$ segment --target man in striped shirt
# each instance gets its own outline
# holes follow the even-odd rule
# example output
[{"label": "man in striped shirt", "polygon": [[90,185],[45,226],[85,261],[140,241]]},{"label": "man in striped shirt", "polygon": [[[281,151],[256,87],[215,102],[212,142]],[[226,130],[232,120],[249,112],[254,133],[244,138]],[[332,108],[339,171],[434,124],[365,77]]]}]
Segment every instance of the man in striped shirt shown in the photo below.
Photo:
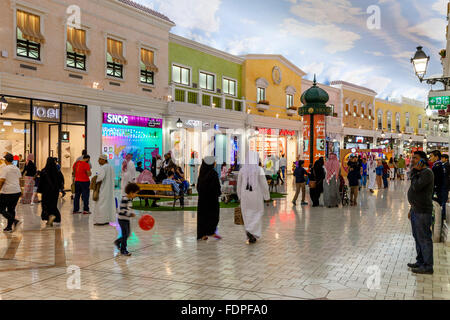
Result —
[{"label": "man in striped shirt", "polygon": [[135,217],[135,214],[132,208],[132,200],[137,197],[138,193],[140,189],[138,185],[134,183],[129,183],[125,188],[125,193],[122,197],[119,210],[118,216],[118,220],[121,230],[121,237],[114,241],[114,243],[121,253],[121,255],[130,256],[132,255],[127,250],[127,240],[130,235],[130,218]]}]

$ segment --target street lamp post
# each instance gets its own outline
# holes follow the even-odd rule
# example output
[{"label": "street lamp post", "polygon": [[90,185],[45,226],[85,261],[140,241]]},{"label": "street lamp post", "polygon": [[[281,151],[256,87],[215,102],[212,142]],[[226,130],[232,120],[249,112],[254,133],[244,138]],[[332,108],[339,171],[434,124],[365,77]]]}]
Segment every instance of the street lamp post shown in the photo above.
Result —
[{"label": "street lamp post", "polygon": [[444,77],[446,76],[439,77],[425,78],[428,66],[428,63],[430,59],[423,50],[424,47],[418,46],[415,54],[413,58],[411,58],[411,62],[413,65],[415,73],[422,84],[424,80],[427,84],[434,85],[438,82],[442,83],[446,90],[450,83],[450,77]]}]

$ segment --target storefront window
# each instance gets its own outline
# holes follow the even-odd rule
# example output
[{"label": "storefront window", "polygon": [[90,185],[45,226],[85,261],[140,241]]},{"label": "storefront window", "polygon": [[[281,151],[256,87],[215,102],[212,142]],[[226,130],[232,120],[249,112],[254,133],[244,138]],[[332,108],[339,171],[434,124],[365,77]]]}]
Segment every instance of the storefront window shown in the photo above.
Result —
[{"label": "storefront window", "polygon": [[32,119],[35,121],[60,122],[60,104],[55,102],[44,101],[38,100],[33,100],[33,104],[32,109],[33,115]]},{"label": "storefront window", "polygon": [[63,104],[62,109],[62,118],[61,122],[63,123],[84,124],[85,124],[86,107],[84,106],[67,104]]},{"label": "storefront window", "polygon": [[30,119],[30,106],[31,100],[29,99],[20,98],[4,96],[8,103],[8,106],[6,110],[0,115],[0,118],[19,119],[31,120]]},{"label": "storefront window", "polygon": [[[81,154],[83,149],[85,149],[85,126],[75,125],[66,125],[62,124],[61,127],[60,139],[61,147],[61,161],[60,159],[61,170],[65,178],[65,189],[69,189],[72,181],[70,179],[72,171],[72,167],[76,160]],[[91,161],[96,161],[96,159],[91,159]]]},{"label": "storefront window", "polygon": [[30,129],[30,123],[25,121],[9,120],[0,120],[0,149],[3,152],[8,152],[14,155],[20,156],[21,155],[24,160],[30,152],[31,148],[30,141],[31,134]]}]

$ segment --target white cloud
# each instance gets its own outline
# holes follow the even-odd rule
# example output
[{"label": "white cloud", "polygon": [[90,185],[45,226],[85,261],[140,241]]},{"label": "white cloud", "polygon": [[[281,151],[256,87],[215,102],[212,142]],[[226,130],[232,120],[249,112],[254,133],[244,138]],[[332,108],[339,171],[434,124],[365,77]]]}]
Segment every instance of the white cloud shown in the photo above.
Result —
[{"label": "white cloud", "polygon": [[354,23],[366,13],[359,8],[353,7],[351,2],[347,0],[301,0],[301,2],[291,7],[291,12],[296,15],[304,19],[318,23]]},{"label": "white cloud", "polygon": [[434,18],[429,20],[412,27],[408,28],[408,31],[416,34],[420,36],[424,36],[434,40],[439,41],[445,42],[445,32],[447,24],[445,19]]},{"label": "white cloud", "polygon": [[259,37],[249,37],[247,38],[237,39],[229,41],[226,45],[225,50],[231,54],[235,55],[239,55],[251,53],[268,53],[267,50],[268,46],[266,46],[263,38]]},{"label": "white cloud", "polygon": [[365,52],[364,50],[364,53],[369,54],[376,56],[385,56],[385,54],[381,52],[377,51],[370,51],[366,50]]},{"label": "white cloud", "polygon": [[300,22],[292,18],[284,19],[281,29],[281,33],[288,34],[295,37],[324,40],[327,44],[325,47],[326,51],[331,54],[342,51],[347,51],[353,48],[355,42],[361,38],[359,35],[351,31],[347,31],[336,25],[330,24],[325,24],[311,25]]},{"label": "white cloud", "polygon": [[250,25],[254,25],[258,22],[257,21],[245,18],[242,18],[241,20],[240,18],[240,22],[244,24]]},{"label": "white cloud", "polygon": [[308,74],[312,74],[321,75],[325,67],[325,66],[324,62],[314,62],[310,64],[305,66],[302,68],[301,69]]},{"label": "white cloud", "polygon": [[136,0],[146,6],[156,4],[155,9],[169,17],[171,20],[175,22],[177,26],[192,30],[200,30],[208,32],[215,32],[219,30],[220,21],[217,15],[222,0],[156,0],[152,1],[148,0]]},{"label": "white cloud", "polygon": [[438,0],[432,5],[432,9],[444,15],[448,14],[447,13],[447,5],[448,1],[446,0]]}]

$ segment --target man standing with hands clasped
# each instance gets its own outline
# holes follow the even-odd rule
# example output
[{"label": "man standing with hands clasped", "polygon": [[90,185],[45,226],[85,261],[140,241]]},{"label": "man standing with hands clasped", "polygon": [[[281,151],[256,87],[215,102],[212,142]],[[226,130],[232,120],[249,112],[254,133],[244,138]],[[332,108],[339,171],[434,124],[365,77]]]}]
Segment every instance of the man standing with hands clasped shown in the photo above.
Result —
[{"label": "man standing with hands clasped", "polygon": [[432,234],[431,230],[433,206],[432,201],[434,185],[434,175],[431,169],[428,168],[426,154],[422,151],[415,151],[412,160],[411,184],[408,193],[408,200],[411,206],[408,217],[411,220],[412,232],[416,245],[417,256],[416,263],[409,263],[408,265],[413,273],[424,274],[433,274],[433,249]]}]

